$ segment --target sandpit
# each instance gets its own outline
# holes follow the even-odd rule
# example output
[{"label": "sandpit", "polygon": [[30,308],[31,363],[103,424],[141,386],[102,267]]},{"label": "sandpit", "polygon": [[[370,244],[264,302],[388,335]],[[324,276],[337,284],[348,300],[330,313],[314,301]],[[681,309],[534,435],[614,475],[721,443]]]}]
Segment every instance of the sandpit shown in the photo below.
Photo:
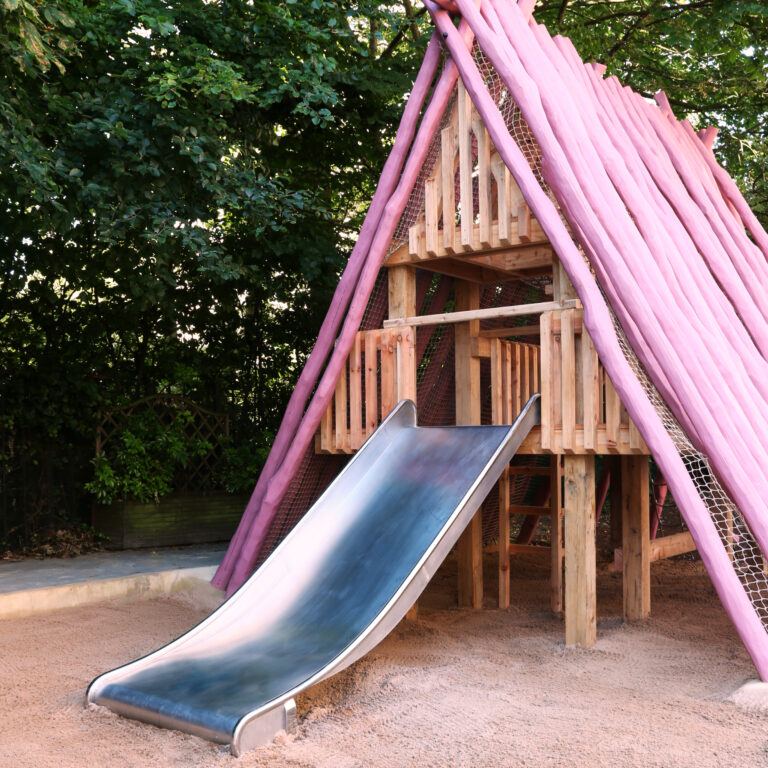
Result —
[{"label": "sandpit", "polygon": [[419,623],[403,623],[375,651],[343,673],[298,698],[299,732],[235,760],[226,749],[194,737],[126,720],[100,708],[83,709],[85,686],[98,673],[142,655],[177,636],[205,616],[205,611],[182,599],[113,601],[0,623],[0,766],[11,768],[151,768],[172,766],[202,768],[271,766],[330,768],[429,766],[553,766],[768,767],[768,714],[738,708],[726,698],[755,672],[698,561],[661,562],[653,565],[653,616],[631,626],[621,623],[621,578],[601,566],[598,583],[598,643],[592,650],[564,647],[562,622],[548,614],[546,572],[535,563],[514,559],[513,608],[479,612],[455,608],[455,569],[450,561],[441,569],[422,600]]}]

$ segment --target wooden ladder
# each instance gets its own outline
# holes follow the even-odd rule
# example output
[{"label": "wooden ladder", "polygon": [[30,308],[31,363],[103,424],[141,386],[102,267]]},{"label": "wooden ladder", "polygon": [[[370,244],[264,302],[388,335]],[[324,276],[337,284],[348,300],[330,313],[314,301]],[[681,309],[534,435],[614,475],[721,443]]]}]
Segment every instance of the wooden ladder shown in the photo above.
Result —
[{"label": "wooden ladder", "polygon": [[[499,591],[498,602],[499,608],[507,608],[510,604],[510,556],[517,554],[549,554],[551,564],[551,608],[556,614],[563,611],[563,565],[564,559],[561,487],[562,470],[560,455],[551,455],[549,467],[509,465],[499,479],[499,534],[498,557]],[[549,504],[526,505],[510,504],[510,494],[513,477],[549,477]],[[551,517],[551,545],[547,546],[530,544],[530,539],[541,516]],[[524,515],[526,519],[523,525],[528,534],[528,542],[510,542],[510,515]]]}]

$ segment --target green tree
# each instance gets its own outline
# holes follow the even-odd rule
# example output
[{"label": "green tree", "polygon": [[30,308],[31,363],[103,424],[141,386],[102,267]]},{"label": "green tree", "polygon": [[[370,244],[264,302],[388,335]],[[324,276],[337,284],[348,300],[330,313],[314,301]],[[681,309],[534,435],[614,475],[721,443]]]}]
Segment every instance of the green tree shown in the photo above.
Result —
[{"label": "green tree", "polygon": [[235,432],[264,442],[276,424],[295,374],[312,343],[355,227],[373,188],[420,53],[418,44],[402,57],[378,56],[409,19],[371,4],[352,8],[327,0],[299,3],[131,0],[34,4],[18,0],[0,0],[0,232],[3,266],[0,282],[0,395],[6,432],[24,443],[27,454],[57,443],[81,448],[60,450],[55,461],[83,466],[98,409],[158,391],[178,391],[233,414]]}]

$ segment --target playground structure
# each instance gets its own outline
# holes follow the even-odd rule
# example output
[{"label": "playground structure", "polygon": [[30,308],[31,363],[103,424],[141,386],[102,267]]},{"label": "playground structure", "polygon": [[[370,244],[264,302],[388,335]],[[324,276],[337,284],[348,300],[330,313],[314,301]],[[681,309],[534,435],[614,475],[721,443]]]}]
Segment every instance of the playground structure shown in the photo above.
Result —
[{"label": "playground structure", "polygon": [[[768,237],[711,151],[714,130],[698,132],[675,118],[662,93],[653,105],[605,74],[602,66],[583,63],[567,39],[551,36],[531,18],[533,2],[505,0],[425,0],[436,28],[357,245],[289,406],[272,452],[214,583],[232,593],[264,561],[352,454],[356,454],[402,398],[416,401],[420,424],[437,427],[511,425],[530,396],[540,392],[541,423],[520,442],[516,455],[539,458],[501,467],[498,486],[478,513],[468,509],[466,529],[458,541],[459,604],[483,607],[483,548],[498,552],[499,606],[510,605],[509,559],[519,552],[535,552],[551,558],[551,609],[564,612],[566,643],[591,647],[596,639],[595,457],[608,456],[621,519],[625,619],[643,619],[650,611],[650,561],[696,548],[761,677],[768,680],[768,570],[765,563],[768,453],[762,437],[768,424],[768,268]],[[650,535],[649,454],[661,468],[691,533],[652,543]],[[550,547],[531,546],[529,534],[542,517],[549,518]],[[548,491],[523,504],[519,484],[538,484],[548,479]],[[525,519],[513,541],[511,517]]]}]

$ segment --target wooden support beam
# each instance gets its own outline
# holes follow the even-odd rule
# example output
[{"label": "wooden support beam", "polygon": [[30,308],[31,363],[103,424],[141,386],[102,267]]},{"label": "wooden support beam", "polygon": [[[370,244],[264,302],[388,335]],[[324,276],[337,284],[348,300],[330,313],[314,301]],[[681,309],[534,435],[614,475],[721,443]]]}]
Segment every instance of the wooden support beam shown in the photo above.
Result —
[{"label": "wooden support beam", "polygon": [[484,285],[502,282],[511,279],[509,274],[499,270],[468,262],[462,258],[443,258],[439,260],[428,261],[418,264],[422,269],[436,273]]},{"label": "wooden support beam", "polygon": [[[406,316],[385,320],[383,324],[385,328],[403,325],[413,326],[436,325],[455,323],[462,323],[494,318],[543,314],[553,310],[580,307],[580,302],[543,302],[495,307],[485,309],[459,310],[459,303],[456,302],[457,311],[430,315],[412,316]],[[479,327],[473,335],[479,336]],[[477,292],[477,285],[472,285]]]},{"label": "wooden support beam", "polygon": [[416,298],[416,272],[414,267],[402,265],[388,268],[388,318],[394,318],[417,315]]},{"label": "wooden support beam", "polygon": [[[479,329],[479,318],[466,316],[466,321],[458,324],[455,330],[455,397],[457,425],[477,425],[481,423],[480,378],[480,358],[472,356],[472,338],[477,337]],[[467,529],[461,536],[458,546],[458,601],[460,606],[470,606],[477,609],[482,608],[483,601],[482,548],[482,514],[478,509]],[[477,285],[457,280],[454,289],[457,314],[478,312],[479,304],[479,290]]]},{"label": "wooden support beam", "polygon": [[565,580],[565,645],[580,645],[585,648],[592,647],[596,641],[596,559],[595,536],[595,486],[594,455],[565,455],[563,459],[564,467]]},{"label": "wooden support beam", "polygon": [[[407,266],[396,266],[388,269],[388,308],[390,317],[396,317],[400,315],[415,315],[418,310],[416,306],[416,275],[415,268]],[[416,377],[415,340],[412,336],[404,339],[401,333],[401,338],[395,341],[397,346],[399,370],[395,372],[397,395],[398,400],[407,397],[416,402]],[[368,395],[368,387],[372,387],[372,398],[375,403],[376,397],[376,373],[375,368],[370,373],[366,364],[366,395]],[[410,622],[418,619],[419,608],[417,599],[404,617]],[[402,331],[412,334],[415,332],[411,327]],[[406,364],[411,370],[403,370]]]},{"label": "wooden support beam", "polygon": [[531,224],[531,241],[523,241],[515,234],[501,242],[498,226],[494,221],[491,226],[492,247],[488,248],[480,248],[480,225],[473,225],[473,239],[476,243],[476,247],[462,251],[461,246],[457,244],[461,236],[460,227],[454,230],[455,250],[444,245],[445,233],[437,250],[431,256],[426,249],[426,222],[422,219],[409,228],[409,240],[394,250],[386,259],[383,266],[393,266],[399,264],[411,264],[418,265],[457,256],[512,274],[524,273],[528,275],[550,273],[554,259],[554,251],[534,218]]},{"label": "wooden support beam", "polygon": [[649,462],[646,456],[621,456],[622,489],[621,494],[622,515],[623,587],[624,617],[627,621],[645,619],[650,614],[650,540],[649,519],[650,499]]},{"label": "wooden support beam", "polygon": [[[679,533],[666,536],[651,540],[649,548],[650,552],[649,557],[651,563],[683,554],[696,551],[697,547],[690,532],[684,531]],[[614,571],[623,572],[623,548],[616,548],[614,551]]]},{"label": "wooden support beam", "polygon": [[543,515],[549,516],[551,512],[550,506],[523,505],[513,504],[508,506],[508,514],[525,515],[527,516],[532,515],[538,516]]},{"label": "wooden support beam", "polygon": [[696,546],[691,533],[687,531],[655,539],[650,541],[650,561],[653,562],[689,552],[696,551]]},{"label": "wooden support beam", "polygon": [[508,608],[510,604],[510,561],[508,547],[510,543],[510,519],[508,514],[503,513],[509,503],[510,493],[510,474],[505,470],[500,478],[498,484],[499,506],[499,541],[500,545],[498,549],[498,578],[499,582],[498,607],[502,609]]}]

